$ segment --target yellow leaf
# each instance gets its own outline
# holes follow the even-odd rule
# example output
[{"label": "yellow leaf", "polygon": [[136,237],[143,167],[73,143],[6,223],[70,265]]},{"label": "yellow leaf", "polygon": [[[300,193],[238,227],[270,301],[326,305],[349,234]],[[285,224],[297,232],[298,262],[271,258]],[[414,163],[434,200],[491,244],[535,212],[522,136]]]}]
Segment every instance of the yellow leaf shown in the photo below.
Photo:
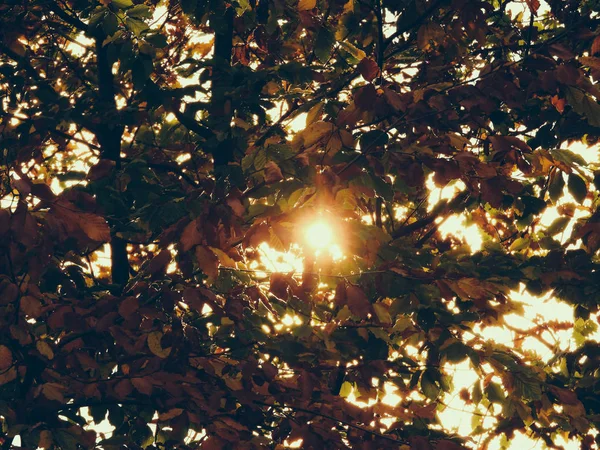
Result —
[{"label": "yellow leaf", "polygon": [[36,344],[36,349],[43,355],[48,359],[51,360],[54,358],[54,353],[51,347],[47,342],[43,341],[37,341]]},{"label": "yellow leaf", "polygon": [[163,333],[159,331],[152,331],[148,336],[147,340],[149,348],[153,354],[161,358],[167,358],[171,352],[171,347],[165,348],[167,349],[162,348],[161,344],[161,340],[163,336]]},{"label": "yellow leaf", "polygon": [[300,0],[298,4],[298,10],[300,11],[304,11],[314,9],[316,6],[316,0]]},{"label": "yellow leaf", "polygon": [[208,247],[217,257],[219,261],[220,265],[230,268],[234,268],[236,267],[236,263],[228,254],[217,248],[212,247]]}]

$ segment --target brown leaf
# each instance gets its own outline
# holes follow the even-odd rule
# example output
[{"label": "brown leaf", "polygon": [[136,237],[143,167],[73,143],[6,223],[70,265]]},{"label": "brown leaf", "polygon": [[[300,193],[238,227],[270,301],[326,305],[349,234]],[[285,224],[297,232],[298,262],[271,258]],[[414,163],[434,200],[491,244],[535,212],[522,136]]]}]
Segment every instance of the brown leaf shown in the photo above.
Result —
[{"label": "brown leaf", "polygon": [[168,411],[160,414],[159,415],[158,417],[159,421],[167,421],[181,415],[184,410],[181,408],[173,408]]},{"label": "brown leaf", "polygon": [[38,447],[44,449],[48,449],[52,447],[53,441],[52,433],[48,430],[41,430],[39,436]]},{"label": "brown leaf", "polygon": [[139,307],[139,300],[135,297],[131,296],[125,298],[119,305],[118,309],[119,313],[123,318],[127,319],[137,311]]},{"label": "brown leaf", "polygon": [[130,395],[133,389],[132,382],[128,379],[122,379],[114,386],[114,390],[120,399],[124,399]]},{"label": "brown leaf", "polygon": [[435,450],[461,450],[466,448],[456,443],[449,440],[439,440],[436,445]]},{"label": "brown leaf", "polygon": [[42,313],[42,305],[40,301],[36,298],[32,296],[23,296],[20,300],[20,308],[23,313],[32,318],[38,318]]},{"label": "brown leaf", "polygon": [[287,299],[288,297],[289,277],[281,273],[272,273],[270,277],[270,291],[277,297],[281,299]]},{"label": "brown leaf", "polygon": [[217,258],[215,254],[207,247],[203,246],[196,246],[195,253],[198,266],[202,271],[211,281],[217,278],[218,274],[218,267],[219,263]]},{"label": "brown leaf", "polygon": [[96,215],[88,213],[80,213],[79,215],[80,225],[85,234],[91,239],[98,242],[109,242],[111,239],[109,226],[105,219]]},{"label": "brown leaf", "polygon": [[272,184],[282,180],[284,178],[281,170],[277,164],[272,161],[270,161],[265,164],[264,171],[265,169],[265,180],[266,184]]},{"label": "brown leaf", "polygon": [[203,234],[199,227],[200,224],[198,219],[195,219],[186,226],[183,231],[180,238],[180,242],[182,251],[187,251],[196,245],[201,243],[203,238]]},{"label": "brown leaf", "polygon": [[145,377],[139,378],[140,377],[135,377],[131,379],[131,382],[136,389],[137,390],[141,393],[147,395],[151,395],[152,393],[153,388],[152,384],[149,379]]},{"label": "brown leaf", "polygon": [[12,353],[10,349],[4,345],[0,345],[0,371],[4,371],[13,365],[13,358]]},{"label": "brown leaf", "polygon": [[378,64],[371,58],[367,57],[363,58],[357,66],[359,72],[365,80],[370,81],[374,79],[379,75],[380,71]]},{"label": "brown leaf", "polygon": [[57,401],[63,403],[65,402],[64,393],[67,388],[59,383],[50,382],[52,383],[46,383],[41,386],[41,391],[43,396],[50,400]]},{"label": "brown leaf", "polygon": [[146,269],[146,274],[153,275],[158,273],[164,271],[170,262],[172,257],[170,251],[166,249],[164,249],[151,260]]},{"label": "brown leaf", "polygon": [[346,287],[346,298],[347,304],[351,312],[355,315],[364,319],[371,311],[371,303],[362,289],[356,285],[348,284]]},{"label": "brown leaf", "polygon": [[88,180],[93,181],[108,177],[112,172],[116,162],[108,159],[100,159],[98,163],[90,167],[87,176]]}]

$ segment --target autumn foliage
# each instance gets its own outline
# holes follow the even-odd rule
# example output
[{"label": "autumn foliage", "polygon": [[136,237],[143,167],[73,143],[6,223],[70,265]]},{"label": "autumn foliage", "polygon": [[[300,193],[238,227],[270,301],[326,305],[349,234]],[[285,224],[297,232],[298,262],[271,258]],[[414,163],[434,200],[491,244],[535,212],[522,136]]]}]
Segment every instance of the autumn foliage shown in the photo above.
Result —
[{"label": "autumn foliage", "polygon": [[[524,433],[541,445],[554,446],[557,438],[579,442],[582,450],[595,449],[600,421],[600,345],[594,338],[600,305],[600,237],[598,139],[600,132],[600,2],[588,0],[298,0],[8,0],[0,3],[0,167],[0,446],[54,449],[226,449],[283,448],[295,442],[308,450],[330,448],[440,450],[485,448]],[[317,219],[331,224],[342,258],[311,248],[302,230]],[[439,417],[454,396],[463,401],[470,433],[452,431]],[[528,293],[540,315],[523,329],[510,325],[508,317],[525,313],[514,292]],[[570,305],[573,314],[557,320],[545,320],[543,297]],[[483,241],[475,249],[464,234],[444,231],[443,225],[457,218]],[[282,269],[267,256],[293,254],[302,267]],[[538,341],[553,354],[547,359],[521,345],[526,338]],[[492,340],[485,332],[494,327],[512,332],[513,341]],[[458,365],[475,376],[475,382],[460,389]],[[550,339],[556,333],[571,333],[572,343]]]}]

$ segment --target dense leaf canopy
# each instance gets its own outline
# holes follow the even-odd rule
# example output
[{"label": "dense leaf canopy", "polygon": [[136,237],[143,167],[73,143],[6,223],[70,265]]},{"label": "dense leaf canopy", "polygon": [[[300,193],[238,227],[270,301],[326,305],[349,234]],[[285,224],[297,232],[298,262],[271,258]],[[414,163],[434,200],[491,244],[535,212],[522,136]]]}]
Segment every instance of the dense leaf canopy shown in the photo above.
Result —
[{"label": "dense leaf canopy", "polygon": [[[0,222],[0,445],[30,448],[281,448],[294,443],[304,448],[449,450],[504,445],[519,432],[543,446],[568,441],[592,450],[600,423],[600,345],[594,338],[600,300],[599,252],[600,240],[598,137],[600,130],[600,3],[596,0],[255,0],[6,0],[0,3],[0,139],[2,176]],[[462,402],[470,432],[458,431],[442,419],[456,398]],[[507,319],[525,314],[524,295],[539,314],[520,328]],[[544,299],[571,312],[555,321],[544,314]],[[551,352],[548,358],[521,345],[530,338]],[[314,243],[331,231],[337,254]],[[510,340],[490,338],[490,329],[509,331]]]}]

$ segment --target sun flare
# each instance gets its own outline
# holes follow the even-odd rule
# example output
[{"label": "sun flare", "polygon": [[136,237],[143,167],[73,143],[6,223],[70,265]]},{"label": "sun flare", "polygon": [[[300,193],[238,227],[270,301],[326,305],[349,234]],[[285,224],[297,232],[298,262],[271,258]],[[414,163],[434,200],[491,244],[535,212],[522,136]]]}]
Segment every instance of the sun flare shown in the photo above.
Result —
[{"label": "sun flare", "polygon": [[332,227],[327,223],[323,221],[317,221],[307,226],[305,233],[305,239],[308,246],[314,250],[326,250],[334,244],[334,237]]}]

